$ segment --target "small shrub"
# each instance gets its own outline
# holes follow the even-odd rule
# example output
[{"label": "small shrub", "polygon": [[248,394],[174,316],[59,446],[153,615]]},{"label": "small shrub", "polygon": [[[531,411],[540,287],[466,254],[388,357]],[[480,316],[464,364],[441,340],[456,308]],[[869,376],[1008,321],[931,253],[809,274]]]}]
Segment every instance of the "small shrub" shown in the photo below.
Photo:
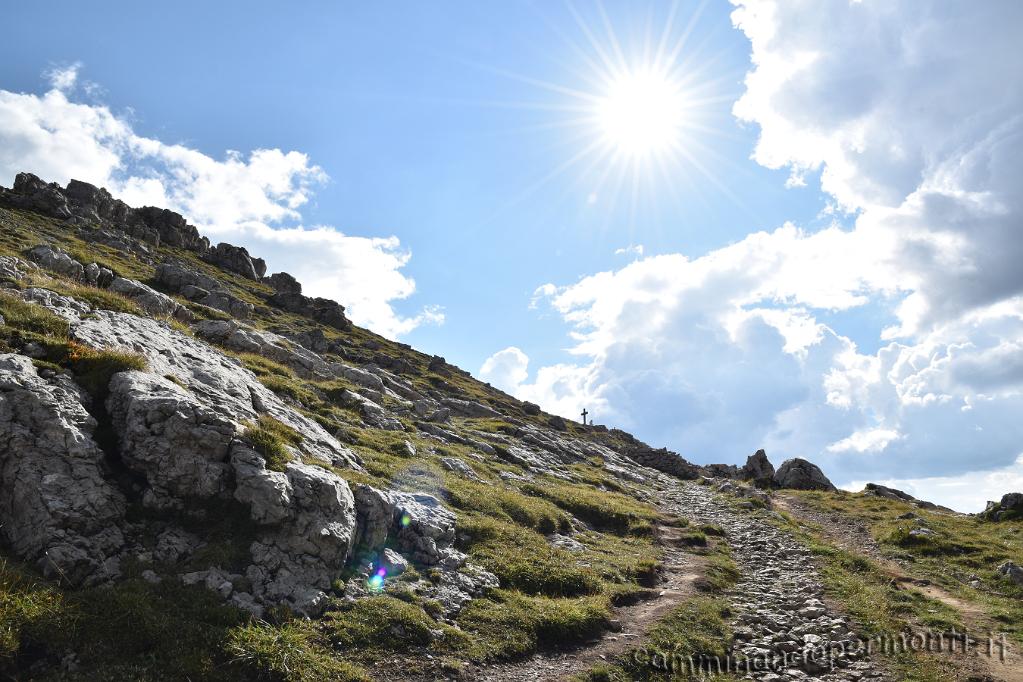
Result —
[{"label": "small shrub", "polygon": [[267,470],[284,471],[286,463],[292,459],[287,447],[301,445],[302,439],[301,434],[291,427],[268,415],[261,415],[255,424],[249,426],[244,435],[245,439],[265,458]]}]

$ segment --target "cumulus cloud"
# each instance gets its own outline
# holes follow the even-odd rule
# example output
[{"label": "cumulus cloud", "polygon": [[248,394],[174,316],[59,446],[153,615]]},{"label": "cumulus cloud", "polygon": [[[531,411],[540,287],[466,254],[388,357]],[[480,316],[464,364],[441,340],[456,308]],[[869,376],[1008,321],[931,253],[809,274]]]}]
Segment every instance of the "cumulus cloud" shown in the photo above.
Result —
[{"label": "cumulus cloud", "polygon": [[[936,1],[909,4],[810,0],[780,3],[773,0],[735,0],[734,25],[750,39],[752,68],[733,114],[760,132],[752,158],[762,165],[790,171],[790,186],[818,177],[832,211],[853,216],[850,228],[836,224],[808,233],[789,223],[695,258],[676,253],[639,259],[622,268],[594,274],[568,286],[545,285],[536,291],[533,306],[545,301],[568,323],[577,361],[557,371],[588,378],[576,395],[545,396],[540,379],[517,385],[518,394],[540,394],[540,403],[566,405],[599,398],[613,422],[701,461],[738,461],[761,445],[778,457],[809,456],[842,482],[870,477],[915,480],[1010,466],[1023,451],[1023,427],[1015,416],[1023,406],[1023,271],[1022,198],[1017,188],[1023,169],[1023,63],[1016,56],[1023,5],[1007,1],[966,6]],[[864,308],[889,321],[876,340],[877,352],[863,352],[852,339],[864,330],[845,326],[841,313]]]},{"label": "cumulus cloud", "polygon": [[328,177],[304,152],[258,149],[245,154],[228,150],[220,160],[181,144],[171,144],[136,134],[130,122],[103,105],[75,100],[81,67],[80,63],[48,70],[49,91],[41,94],[0,91],[0,181],[9,185],[16,173],[24,170],[62,184],[73,178],[105,187],[131,205],[155,205],[179,211],[215,241],[226,241],[245,246],[254,254],[265,258],[271,270],[287,270],[299,276],[307,293],[332,298],[345,304],[353,320],[391,338],[407,333],[419,325],[443,322],[443,311],[437,306],[427,306],[415,315],[400,315],[393,306],[415,292],[415,281],[403,272],[411,256],[396,237],[365,237],[348,235],[333,227],[303,225],[301,209]]}]

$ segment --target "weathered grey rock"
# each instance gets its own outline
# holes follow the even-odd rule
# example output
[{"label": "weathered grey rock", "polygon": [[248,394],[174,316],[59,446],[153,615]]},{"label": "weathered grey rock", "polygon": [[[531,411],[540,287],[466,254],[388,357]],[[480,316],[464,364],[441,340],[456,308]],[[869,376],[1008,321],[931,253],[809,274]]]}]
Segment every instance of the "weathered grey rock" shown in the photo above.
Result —
[{"label": "weathered grey rock", "polygon": [[20,292],[21,298],[27,302],[34,303],[45,307],[57,315],[70,322],[78,322],[81,316],[91,312],[91,307],[87,304],[67,296],[62,295],[40,287],[30,287]]},{"label": "weathered grey rock", "polygon": [[149,485],[144,502],[155,507],[181,506],[189,498],[208,498],[221,495],[227,488],[231,468],[227,461],[230,447],[237,428],[236,424],[203,404],[189,392],[163,376],[135,371],[117,373],[111,381],[107,407],[117,433],[123,462],[131,469],[145,476]]},{"label": "weathered grey rock", "polygon": [[470,480],[483,483],[483,481],[469,465],[460,459],[452,457],[442,457],[440,461],[442,465],[446,469],[456,473]]},{"label": "weathered grey rock", "polygon": [[192,317],[191,313],[173,299],[135,280],[121,277],[115,277],[109,286],[109,290],[122,295],[132,300],[144,311],[152,315],[173,317],[183,321],[190,321]]},{"label": "weathered grey rock", "polygon": [[125,499],[104,477],[104,455],[91,436],[96,424],[82,403],[83,396],[69,381],[43,380],[27,357],[3,353],[0,357],[0,537],[19,556],[38,565],[47,577],[64,579],[74,584],[103,582],[119,573],[117,554],[125,542],[120,526],[125,510]]},{"label": "weathered grey rock", "polygon": [[908,502],[920,508],[927,509],[935,509],[950,512],[953,510],[933,503],[918,499],[900,490],[873,483],[866,483],[863,493],[865,494],[888,499]]},{"label": "weathered grey rock", "polygon": [[774,476],[776,472],[773,465],[767,457],[764,449],[759,449],[754,454],[749,456],[746,463],[740,471],[740,477],[745,480],[750,480],[756,485],[763,487],[770,486],[773,482]]},{"label": "weathered grey rock", "polygon": [[442,400],[442,404],[453,412],[463,416],[475,418],[499,418],[503,415],[490,407],[474,401],[447,398]]},{"label": "weathered grey rock", "polygon": [[39,268],[36,265],[11,256],[0,256],[0,280],[21,281],[30,272]]},{"label": "weathered grey rock", "polygon": [[0,188],[0,205],[30,210],[61,219],[67,219],[72,215],[61,187],[55,183],[46,183],[31,173],[18,173],[11,189]]},{"label": "weathered grey rock", "polygon": [[94,262],[85,266],[84,277],[85,282],[93,286],[101,288],[108,288],[113,281],[115,276],[110,269],[98,265]]},{"label": "weathered grey rock", "polygon": [[239,274],[248,279],[259,280],[266,273],[266,264],[262,259],[252,257],[245,248],[221,242],[204,254],[204,259],[226,270]]},{"label": "weathered grey rock", "polygon": [[302,286],[293,276],[285,272],[278,272],[268,277],[266,281],[276,292],[286,294],[302,294]]},{"label": "weathered grey rock", "polygon": [[286,475],[290,488],[291,502],[287,519],[252,545],[253,565],[248,568],[246,574],[251,581],[255,598],[263,603],[287,603],[298,612],[311,616],[317,615],[326,605],[326,593],[343,568],[350,554],[356,529],[356,516],[353,495],[347,483],[337,475],[315,466],[292,462],[286,465]]},{"label": "weathered grey rock", "polygon": [[784,462],[774,475],[774,483],[781,488],[804,490],[836,490],[836,488],[816,465],[804,459],[794,458]]},{"label": "weathered grey rock", "polygon": [[254,311],[253,305],[231,294],[223,283],[216,279],[177,263],[167,262],[158,266],[155,275],[156,281],[169,290],[180,294],[189,300],[227,313],[237,319],[247,319]]},{"label": "weathered grey rock", "polygon": [[357,409],[365,423],[375,428],[394,431],[404,431],[404,425],[380,405],[366,397],[352,391],[344,390],[339,396],[339,400],[343,405]]},{"label": "weathered grey rock", "polygon": [[40,244],[25,252],[28,259],[57,274],[78,281],[84,280],[84,266],[61,249],[47,244]]},{"label": "weathered grey rock", "polygon": [[162,564],[173,564],[189,557],[204,544],[198,537],[180,528],[170,528],[159,535],[153,553],[154,560]]},{"label": "weathered grey rock", "polygon": [[303,438],[300,448],[304,455],[338,466],[360,468],[359,459],[318,424],[287,405],[236,360],[225,355],[201,340],[188,336],[155,321],[124,313],[98,311],[93,315],[72,325],[71,335],[75,340],[97,348],[117,348],[138,352],[147,358],[150,373],[163,377],[173,375],[198,402],[211,411],[236,424],[256,421],[260,414],[267,414],[298,431]]},{"label": "weathered grey rock", "polygon": [[982,515],[985,519],[993,521],[999,521],[1011,519],[1023,519],[1023,493],[1008,493],[1003,496],[999,502],[988,502],[987,508]]},{"label": "weathered grey rock", "polygon": [[343,305],[329,299],[318,297],[309,297],[299,294],[292,294],[278,293],[267,299],[270,303],[287,311],[306,316],[316,321],[339,330],[347,330],[352,325],[344,314],[345,309]]},{"label": "weathered grey rock", "polygon": [[430,565],[441,563],[454,540],[455,515],[444,507],[435,496],[423,493],[411,493],[396,491],[382,491],[367,485],[355,485],[354,492],[358,517],[355,535],[356,542],[364,552],[377,552],[389,538],[393,539],[398,549],[418,563]]},{"label": "weathered grey rock", "polygon": [[204,339],[217,343],[233,350],[260,355],[286,366],[305,378],[331,378],[335,375],[330,365],[316,354],[302,347],[292,344],[279,335],[240,325],[232,321],[206,320],[195,325],[194,330],[197,335]]},{"label": "weathered grey rock", "polygon": [[409,568],[409,563],[403,556],[389,548],[384,548],[380,555],[379,565],[386,571],[386,575],[391,576],[395,576],[399,575]]},{"label": "weathered grey rock", "polygon": [[1001,575],[1008,579],[1017,585],[1023,585],[1023,569],[1012,561],[1008,561],[999,566],[998,571]]}]

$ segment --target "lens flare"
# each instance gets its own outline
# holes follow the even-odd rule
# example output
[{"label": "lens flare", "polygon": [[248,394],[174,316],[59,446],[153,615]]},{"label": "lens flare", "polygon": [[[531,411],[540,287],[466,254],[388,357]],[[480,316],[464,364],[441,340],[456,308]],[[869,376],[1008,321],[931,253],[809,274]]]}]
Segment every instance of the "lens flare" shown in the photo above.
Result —
[{"label": "lens flare", "polygon": [[626,71],[613,78],[608,84],[606,93],[597,106],[597,114],[603,134],[607,142],[621,153],[630,156],[642,156],[665,151],[677,142],[684,124],[685,100],[678,82],[666,74],[650,69]]},{"label": "lens flare", "polygon": [[403,514],[400,520],[402,527],[406,527],[410,525],[411,521],[410,515],[406,513],[407,514]]}]

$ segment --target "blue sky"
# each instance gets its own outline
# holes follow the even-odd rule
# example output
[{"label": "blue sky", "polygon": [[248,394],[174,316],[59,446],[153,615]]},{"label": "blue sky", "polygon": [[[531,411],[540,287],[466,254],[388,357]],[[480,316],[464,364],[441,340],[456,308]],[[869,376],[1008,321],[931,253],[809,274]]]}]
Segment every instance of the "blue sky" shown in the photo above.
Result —
[{"label": "blue sky", "polygon": [[[1020,361],[1017,205],[1009,186],[1019,180],[1019,163],[1003,151],[1019,147],[1019,69],[1011,51],[1021,14],[1013,2],[992,2],[970,14],[965,3],[794,2],[778,9],[771,0],[598,3],[179,3],[163,9],[111,1],[99,9],[69,2],[9,7],[7,38],[0,49],[0,184],[22,168],[64,183],[70,175],[108,186],[132,202],[171,204],[215,237],[244,244],[305,281],[308,290],[337,297],[364,324],[446,358],[519,395],[571,416],[586,405],[603,420],[699,461],[740,461],[761,445],[776,459],[802,455],[818,461],[843,484],[882,478],[963,506],[978,505],[988,478],[1020,480],[1019,390],[1010,371]],[[593,99],[607,95],[609,67],[635,73],[662,40],[682,47],[666,64],[687,101],[681,151],[656,150],[665,172],[648,157],[634,189],[627,163],[584,151],[608,132],[592,120]]]}]

